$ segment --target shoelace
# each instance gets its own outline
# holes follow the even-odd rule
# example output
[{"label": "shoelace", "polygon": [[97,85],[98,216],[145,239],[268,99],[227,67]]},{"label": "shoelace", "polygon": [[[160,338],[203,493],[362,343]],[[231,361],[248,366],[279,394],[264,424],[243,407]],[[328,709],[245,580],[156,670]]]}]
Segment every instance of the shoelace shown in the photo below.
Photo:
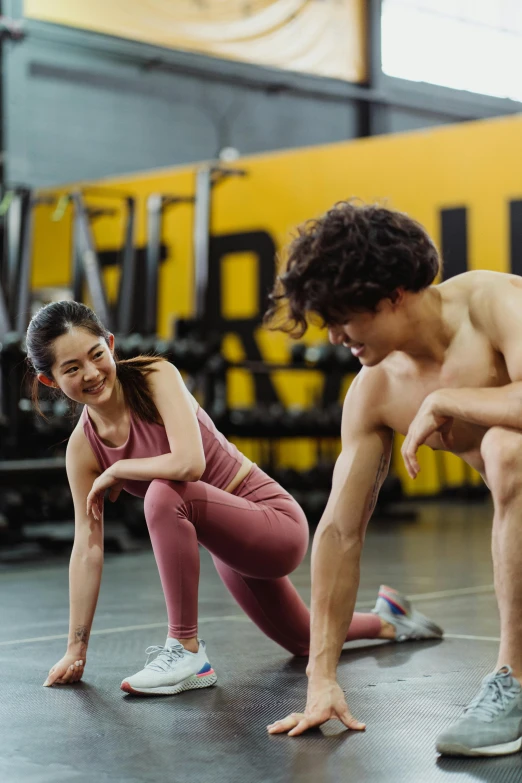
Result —
[{"label": "shoelace", "polygon": [[[146,649],[147,659],[145,667],[157,671],[166,671],[175,661],[184,657],[184,647],[180,644],[171,647],[151,646]],[[152,660],[149,664],[150,656],[155,654],[158,656]]]},{"label": "shoelace", "polygon": [[514,690],[504,686],[502,682],[499,678],[495,678],[486,682],[477,696],[470,704],[465,711],[466,717],[474,717],[487,722],[491,722],[517,695]]}]

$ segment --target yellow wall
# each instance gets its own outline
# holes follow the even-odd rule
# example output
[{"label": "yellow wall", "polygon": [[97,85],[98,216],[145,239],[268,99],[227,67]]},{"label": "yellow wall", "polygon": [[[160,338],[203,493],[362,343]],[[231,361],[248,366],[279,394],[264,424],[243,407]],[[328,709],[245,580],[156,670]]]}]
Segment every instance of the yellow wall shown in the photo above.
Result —
[{"label": "yellow wall", "polygon": [[[367,201],[378,200],[405,211],[421,221],[438,242],[440,209],[467,206],[469,267],[507,271],[509,266],[508,200],[522,197],[522,161],[519,153],[522,134],[521,116],[398,135],[374,138],[244,159],[238,163],[249,171],[247,177],[230,179],[215,190],[213,232],[219,234],[264,229],[271,234],[278,248],[284,246],[294,225],[322,212],[337,200],[355,196]],[[169,335],[172,315],[185,316],[191,314],[191,251],[192,207],[183,205],[167,213],[164,236],[170,255],[162,268],[160,294],[160,331]],[[36,225],[34,285],[65,285],[69,279],[67,222],[52,224],[47,207],[39,207]],[[140,197],[139,243],[144,244],[144,197],[151,192],[192,193],[194,173],[190,168],[155,171],[145,175],[131,176],[101,183],[127,189]],[[422,473],[414,484],[407,478],[399,458],[394,463],[410,493],[430,493],[438,489],[441,465],[449,483],[459,484],[464,478],[460,461],[450,456],[437,456],[425,448],[422,455]],[[251,308],[254,265],[248,256],[230,260],[226,273],[225,307],[247,312]],[[274,372],[274,381],[285,403],[311,404],[321,380],[319,376]],[[288,344],[286,337],[259,329],[256,336],[264,359],[280,361],[287,356]],[[121,242],[121,222],[113,217],[98,220],[95,230],[97,244],[103,248],[118,247]],[[246,405],[252,401],[251,383],[245,373],[237,373],[233,383],[232,402]],[[312,460],[313,451],[297,458],[294,446],[282,450],[284,461]],[[227,339],[227,354],[232,358],[241,357],[241,346],[233,335]],[[321,336],[312,328],[306,338],[311,343]]]},{"label": "yellow wall", "polygon": [[248,4],[241,0],[213,0],[209,3],[200,3],[195,0],[150,0],[146,4],[140,0],[24,0],[24,13],[28,17],[150,43],[171,48],[195,51],[209,55],[359,82],[366,79],[365,0],[257,0]]}]

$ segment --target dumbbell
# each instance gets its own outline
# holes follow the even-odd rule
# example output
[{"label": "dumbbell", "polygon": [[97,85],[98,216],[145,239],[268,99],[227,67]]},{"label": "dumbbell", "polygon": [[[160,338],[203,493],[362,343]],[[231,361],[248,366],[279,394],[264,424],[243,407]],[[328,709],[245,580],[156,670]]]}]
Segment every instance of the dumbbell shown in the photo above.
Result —
[{"label": "dumbbell", "polygon": [[226,420],[224,423],[224,434],[233,434],[240,437],[257,437],[262,432],[263,428],[262,418],[258,409],[252,408],[236,408],[228,410]]},{"label": "dumbbell", "polygon": [[24,361],[26,354],[24,343],[24,337],[17,332],[12,331],[6,333],[0,345],[0,360],[6,357],[13,358],[18,361]]},{"label": "dumbbell", "polygon": [[224,434],[227,433],[245,437],[270,437],[275,434],[284,435],[280,430],[280,423],[283,410],[281,406],[277,405],[266,406],[258,405],[251,408],[234,408],[227,411],[226,419],[222,426]]},{"label": "dumbbell", "polygon": [[308,346],[303,343],[295,343],[291,349],[291,360],[293,365],[300,365],[304,364],[314,369],[325,371],[337,370],[343,372],[358,372],[360,369],[360,364],[348,348],[342,345],[333,345],[329,343],[324,343]]},{"label": "dumbbell", "polygon": [[298,406],[291,406],[285,410],[282,418],[281,425],[282,435],[286,434],[292,437],[328,437],[331,433],[331,429],[329,413],[327,409],[317,408],[302,408]]},{"label": "dumbbell", "polygon": [[173,363],[181,370],[194,373],[201,371],[205,365],[210,355],[207,344],[196,339],[192,338],[186,338],[182,340],[177,340],[172,343],[172,347]]},{"label": "dumbbell", "polygon": [[121,359],[133,358],[140,355],[147,355],[155,352],[156,336],[145,336],[138,333],[132,334],[118,337],[116,341],[116,352]]}]

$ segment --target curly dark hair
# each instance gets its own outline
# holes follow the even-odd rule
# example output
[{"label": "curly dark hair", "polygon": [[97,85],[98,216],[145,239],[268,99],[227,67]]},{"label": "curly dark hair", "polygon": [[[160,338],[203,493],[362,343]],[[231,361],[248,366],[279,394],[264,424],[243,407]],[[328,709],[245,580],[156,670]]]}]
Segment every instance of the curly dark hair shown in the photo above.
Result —
[{"label": "curly dark hair", "polygon": [[271,328],[286,332],[297,338],[302,336],[308,327],[307,314],[318,314],[326,327],[345,323],[350,312],[376,311],[380,301],[386,298],[394,300],[398,288],[417,292],[432,284],[440,268],[440,259],[436,247],[424,228],[406,214],[376,205],[358,205],[349,200],[338,203],[321,217],[303,224],[287,249],[288,260],[285,271],[277,277],[264,321]]}]

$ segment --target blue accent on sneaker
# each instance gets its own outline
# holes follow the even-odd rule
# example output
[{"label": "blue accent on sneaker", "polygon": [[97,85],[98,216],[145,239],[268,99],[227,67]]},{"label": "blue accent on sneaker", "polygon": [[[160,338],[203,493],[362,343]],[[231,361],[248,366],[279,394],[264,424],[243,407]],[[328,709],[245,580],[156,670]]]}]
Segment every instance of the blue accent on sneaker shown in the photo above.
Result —
[{"label": "blue accent on sneaker", "polygon": [[406,614],[404,610],[395,604],[391,601],[385,596],[382,596],[387,603],[390,608],[391,612],[396,615],[402,616]]},{"label": "blue accent on sneaker", "polygon": [[210,663],[206,663],[203,667],[197,674],[202,674],[207,672],[211,670],[212,667],[211,667]]}]

